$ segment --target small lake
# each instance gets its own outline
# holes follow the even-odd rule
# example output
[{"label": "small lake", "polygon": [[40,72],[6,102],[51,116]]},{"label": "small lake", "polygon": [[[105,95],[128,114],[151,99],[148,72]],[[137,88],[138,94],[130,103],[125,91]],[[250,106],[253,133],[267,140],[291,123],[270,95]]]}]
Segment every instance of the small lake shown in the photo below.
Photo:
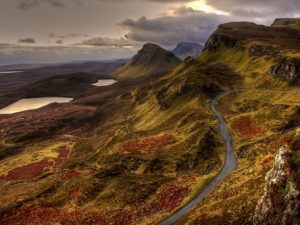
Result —
[{"label": "small lake", "polygon": [[0,71],[0,74],[10,74],[21,73],[24,71]]},{"label": "small lake", "polygon": [[91,85],[100,87],[105,86],[109,86],[117,82],[116,80],[112,79],[101,79],[103,80],[98,80],[98,82]]},{"label": "small lake", "polygon": [[65,103],[69,102],[73,100],[73,98],[55,97],[44,97],[42,98],[31,98],[18,100],[18,101],[2,109],[0,109],[0,114],[11,114],[24,111],[30,110],[37,109],[52,103]]}]

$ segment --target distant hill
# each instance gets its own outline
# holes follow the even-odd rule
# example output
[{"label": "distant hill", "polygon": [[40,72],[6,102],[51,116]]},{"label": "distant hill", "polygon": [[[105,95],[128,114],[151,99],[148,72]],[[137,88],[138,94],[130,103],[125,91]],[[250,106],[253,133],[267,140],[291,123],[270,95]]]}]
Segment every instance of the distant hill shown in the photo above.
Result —
[{"label": "distant hill", "polygon": [[182,59],[184,59],[189,56],[196,58],[197,57],[200,55],[203,48],[203,46],[197,43],[184,42],[180,42],[172,52],[179,58]]},{"label": "distant hill", "polygon": [[172,69],[181,63],[181,60],[176,57],[173,53],[166,50],[155,44],[151,43],[146,43],[143,47],[129,62],[122,67],[116,71],[115,75],[119,78],[144,76],[144,75],[157,73],[171,70]]},{"label": "distant hill", "polygon": [[274,27],[290,27],[296,29],[300,29],[300,18],[277,18],[279,19],[275,19],[275,20],[271,26]]},{"label": "distant hill", "polygon": [[[3,87],[3,85],[21,84],[26,85],[32,82],[45,79],[51,77],[64,74],[77,73],[86,73],[90,74],[91,73],[100,75],[107,76],[112,73],[125,64],[129,60],[123,59],[122,60],[108,61],[107,62],[103,61],[95,61],[77,62],[61,64],[45,64],[39,67],[25,68],[21,66],[23,65],[17,66],[12,65],[10,66],[0,67],[0,71],[15,70],[22,70],[23,73],[10,74],[10,77],[5,74],[0,74],[0,86]],[[0,87],[0,95],[2,91]]]}]

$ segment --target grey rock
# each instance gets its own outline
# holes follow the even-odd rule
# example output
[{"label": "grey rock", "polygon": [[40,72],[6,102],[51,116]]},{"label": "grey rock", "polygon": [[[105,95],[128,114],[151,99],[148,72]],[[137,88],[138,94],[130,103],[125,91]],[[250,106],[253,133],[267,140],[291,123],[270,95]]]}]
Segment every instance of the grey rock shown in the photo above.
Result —
[{"label": "grey rock", "polygon": [[220,34],[213,34],[208,40],[204,48],[204,52],[206,50],[215,50],[219,48],[222,44],[227,47],[230,48],[234,48],[236,46],[237,42],[238,41],[228,36]]},{"label": "grey rock", "polygon": [[259,200],[256,207],[254,216],[253,221],[255,225],[293,225],[300,224],[300,203],[299,199],[300,195],[300,192],[297,187],[296,183],[291,174],[292,169],[289,163],[289,150],[285,148],[280,148],[278,153],[275,158],[275,162],[273,167],[267,174],[265,178],[266,183],[263,196]]},{"label": "grey rock", "polygon": [[299,84],[300,82],[300,58],[279,58],[276,63],[275,65],[270,68],[269,73],[270,75],[278,77],[286,80],[290,82],[295,84]]},{"label": "grey rock", "polygon": [[267,46],[263,45],[253,44],[249,49],[249,55],[252,56],[268,56],[273,57],[277,56],[280,52],[278,49],[271,46]]}]

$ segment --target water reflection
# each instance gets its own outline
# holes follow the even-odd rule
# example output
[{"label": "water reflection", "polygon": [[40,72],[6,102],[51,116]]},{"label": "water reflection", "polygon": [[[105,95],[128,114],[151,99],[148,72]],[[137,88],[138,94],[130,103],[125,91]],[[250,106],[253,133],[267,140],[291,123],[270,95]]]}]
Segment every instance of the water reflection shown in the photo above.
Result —
[{"label": "water reflection", "polygon": [[21,73],[24,71],[0,71],[0,74],[12,74],[17,73]]},{"label": "water reflection", "polygon": [[73,100],[72,98],[56,97],[46,97],[42,98],[34,98],[22,99],[0,110],[0,114],[10,114],[25,111],[30,110],[37,109],[49,104],[54,103],[64,103],[69,102]]},{"label": "water reflection", "polygon": [[98,80],[98,82],[91,85],[101,87],[104,86],[109,86],[117,82],[116,80],[112,79],[105,79],[101,80]]}]

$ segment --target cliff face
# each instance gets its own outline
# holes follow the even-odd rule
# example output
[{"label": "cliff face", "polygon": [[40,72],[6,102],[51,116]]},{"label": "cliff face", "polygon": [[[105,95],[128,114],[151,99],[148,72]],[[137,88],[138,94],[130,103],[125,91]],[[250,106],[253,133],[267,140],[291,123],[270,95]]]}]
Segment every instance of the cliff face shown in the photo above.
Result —
[{"label": "cliff face", "polygon": [[[276,19],[272,26],[263,26],[245,22],[237,23],[229,23],[220,25],[216,31],[209,38],[205,46],[204,51],[211,52],[217,52],[223,45],[227,50],[234,49],[238,53],[243,53],[246,49],[248,56],[254,58],[260,58],[269,62],[270,66],[266,72],[270,75],[285,80],[294,84],[300,84],[300,59],[297,50],[300,45],[300,32],[296,29],[292,29],[291,24],[298,24],[299,20],[297,19],[292,20],[284,19]],[[286,52],[290,52],[292,54],[286,54]]]},{"label": "cliff face", "polygon": [[223,43],[225,47],[231,48],[235,47],[235,46],[237,42],[238,41],[228,36],[220,34],[215,33],[209,38],[204,48],[204,50],[215,50],[219,48]]},{"label": "cliff face", "polygon": [[296,29],[300,29],[300,19],[298,18],[277,18],[279,19],[275,19],[275,20],[271,26],[274,27],[290,27]]},{"label": "cliff face", "polygon": [[270,68],[269,73],[270,75],[279,77],[296,84],[299,84],[300,82],[300,58],[279,58],[276,63],[275,65]]},{"label": "cliff face", "polygon": [[293,225],[300,224],[300,200],[299,202],[300,193],[296,182],[293,178],[293,170],[289,162],[289,151],[285,148],[280,148],[278,154],[276,155],[275,162],[273,167],[267,174],[265,178],[266,183],[263,196],[261,198],[258,202],[255,212],[254,218],[254,224],[259,225],[265,224],[268,225]]}]

